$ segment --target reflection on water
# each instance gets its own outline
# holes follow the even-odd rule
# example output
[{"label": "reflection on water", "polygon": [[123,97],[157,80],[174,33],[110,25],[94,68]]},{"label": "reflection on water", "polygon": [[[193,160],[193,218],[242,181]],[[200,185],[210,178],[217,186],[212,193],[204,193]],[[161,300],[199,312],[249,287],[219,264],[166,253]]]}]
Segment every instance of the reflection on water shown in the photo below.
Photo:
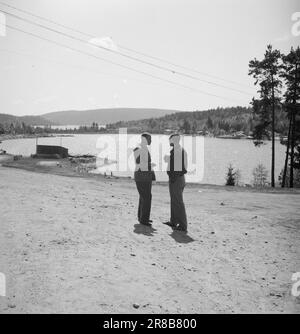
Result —
[{"label": "reflection on water", "polygon": [[[271,157],[271,143],[269,142],[261,147],[255,147],[251,140],[223,139],[204,137],[204,159],[201,151],[203,148],[197,146],[191,147],[191,144],[187,143],[186,150],[189,156],[195,156],[195,153],[202,157],[204,168],[203,178],[191,174],[187,178],[187,182],[197,182],[215,184],[224,184],[225,180],[225,176],[229,163],[232,163],[235,168],[239,168],[241,172],[241,181],[244,183],[251,183],[252,179],[252,170],[260,163],[264,164],[270,173]],[[124,151],[123,139],[121,139],[122,143],[118,140],[118,135],[108,135],[87,134],[85,135],[75,135],[72,137],[55,138],[51,137],[38,139],[38,144],[57,145],[62,145],[68,148],[70,154],[91,154],[95,155],[99,154],[99,141],[105,141],[110,136],[116,144],[116,148],[120,147],[120,151],[126,154]],[[0,145],[1,148],[12,154],[21,154],[25,157],[35,153],[36,140],[33,138],[28,139],[20,139],[5,141]],[[285,147],[276,141],[276,149],[275,174],[277,179],[284,162]],[[163,155],[168,152],[170,147],[162,145],[159,152],[152,152],[152,161],[159,165],[159,160],[163,159]],[[134,147],[139,143],[139,135],[128,135],[128,152],[131,152]],[[104,156],[111,160],[116,160],[115,151],[113,148],[106,148]],[[112,164],[100,167],[98,171],[109,173],[116,168],[116,164]],[[165,172],[156,172],[157,180],[162,181],[168,180]],[[163,139],[166,144],[168,136],[153,135],[153,142]],[[118,173],[114,172],[114,175],[127,176],[132,176],[133,172],[126,172]],[[188,142],[189,136],[185,136],[185,142]],[[134,163],[130,158],[130,163]]]}]

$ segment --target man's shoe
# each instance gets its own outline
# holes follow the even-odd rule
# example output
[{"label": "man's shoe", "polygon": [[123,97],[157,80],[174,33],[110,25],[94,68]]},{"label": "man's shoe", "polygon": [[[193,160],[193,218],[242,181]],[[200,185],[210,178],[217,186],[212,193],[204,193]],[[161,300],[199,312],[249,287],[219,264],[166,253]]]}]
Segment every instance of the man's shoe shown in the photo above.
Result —
[{"label": "man's shoe", "polygon": [[173,230],[180,231],[187,233],[187,229],[184,229],[184,228],[180,226],[177,226],[173,228],[175,229]]},{"label": "man's shoe", "polygon": [[163,224],[167,225],[173,228],[177,227],[176,226],[176,225],[168,221],[169,222],[164,222]]}]

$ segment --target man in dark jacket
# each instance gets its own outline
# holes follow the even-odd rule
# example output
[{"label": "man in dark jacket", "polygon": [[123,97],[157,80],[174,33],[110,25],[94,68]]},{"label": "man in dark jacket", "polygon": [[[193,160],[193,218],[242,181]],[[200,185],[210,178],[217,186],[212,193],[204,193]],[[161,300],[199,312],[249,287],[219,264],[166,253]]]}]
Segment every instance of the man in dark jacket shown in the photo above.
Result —
[{"label": "man in dark jacket", "polygon": [[151,222],[150,217],[152,194],[151,193],[152,185],[152,181],[156,179],[153,171],[152,170],[152,166],[155,165],[151,163],[151,157],[147,146],[151,144],[151,135],[148,133],[143,133],[141,136],[141,146],[134,148],[134,155],[136,167],[135,170],[134,177],[136,184],[137,189],[139,193],[138,219],[140,223],[147,226],[151,226]]},{"label": "man in dark jacket", "polygon": [[174,134],[169,137],[169,143],[172,148],[170,154],[167,173],[169,177],[169,189],[171,201],[171,216],[170,220],[167,224],[176,230],[187,232],[187,220],[185,206],[183,200],[183,192],[185,185],[185,176],[184,176],[187,172],[187,155],[185,150],[179,145],[180,139],[179,134]]}]

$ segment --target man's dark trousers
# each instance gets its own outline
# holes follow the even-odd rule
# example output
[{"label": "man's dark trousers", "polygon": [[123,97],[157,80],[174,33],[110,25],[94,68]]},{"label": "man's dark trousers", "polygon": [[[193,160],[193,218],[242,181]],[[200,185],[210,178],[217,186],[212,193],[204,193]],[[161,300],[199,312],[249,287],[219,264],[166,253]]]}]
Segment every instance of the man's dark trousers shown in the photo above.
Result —
[{"label": "man's dark trousers", "polygon": [[179,176],[169,181],[169,189],[171,201],[171,217],[170,221],[172,225],[179,225],[183,230],[187,230],[187,220],[185,206],[183,200],[183,192],[185,185],[185,177],[183,176]]},{"label": "man's dark trousers", "polygon": [[139,193],[139,197],[138,216],[138,221],[143,224],[144,223],[148,223],[150,218],[151,204],[152,196],[151,192],[152,186],[152,180],[150,181],[136,181],[136,186]]}]

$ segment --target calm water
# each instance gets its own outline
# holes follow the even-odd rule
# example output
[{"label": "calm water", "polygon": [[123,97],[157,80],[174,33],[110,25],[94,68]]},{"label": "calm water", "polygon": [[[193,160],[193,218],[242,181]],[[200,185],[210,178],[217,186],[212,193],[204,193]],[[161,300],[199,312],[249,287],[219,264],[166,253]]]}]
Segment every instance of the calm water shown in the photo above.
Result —
[{"label": "calm water", "polygon": [[[201,137],[184,136],[184,145],[189,157],[189,168],[190,173],[187,177],[187,182],[197,182],[215,184],[224,184],[227,168],[230,163],[241,171],[241,181],[244,183],[252,183],[252,170],[260,163],[264,164],[270,173],[271,142],[268,142],[260,148],[255,147],[251,140],[238,140]],[[116,155],[118,151],[122,156],[126,156],[126,150],[130,154],[139,141],[139,135],[128,135],[128,137],[115,135],[104,135],[86,134],[84,135],[76,135],[73,137],[39,138],[38,144],[62,145],[69,149],[69,154],[99,154],[101,147],[105,150],[100,154],[102,158],[107,157],[113,160],[120,160],[120,156]],[[31,138],[5,141],[0,145],[1,148],[12,154],[20,154],[24,156],[29,156],[35,152],[35,148],[36,140]],[[167,136],[152,135],[152,159],[158,166],[161,170],[163,163],[163,156],[168,153],[169,149]],[[276,140],[276,181],[284,163],[285,147]],[[110,172],[110,170],[116,168],[116,164],[104,167],[99,167],[97,172]],[[167,180],[166,172],[157,172],[156,174],[159,181]],[[132,171],[124,171],[124,167],[121,172],[114,172],[115,175],[132,176]],[[133,163],[132,157],[129,157],[129,164]]]}]

